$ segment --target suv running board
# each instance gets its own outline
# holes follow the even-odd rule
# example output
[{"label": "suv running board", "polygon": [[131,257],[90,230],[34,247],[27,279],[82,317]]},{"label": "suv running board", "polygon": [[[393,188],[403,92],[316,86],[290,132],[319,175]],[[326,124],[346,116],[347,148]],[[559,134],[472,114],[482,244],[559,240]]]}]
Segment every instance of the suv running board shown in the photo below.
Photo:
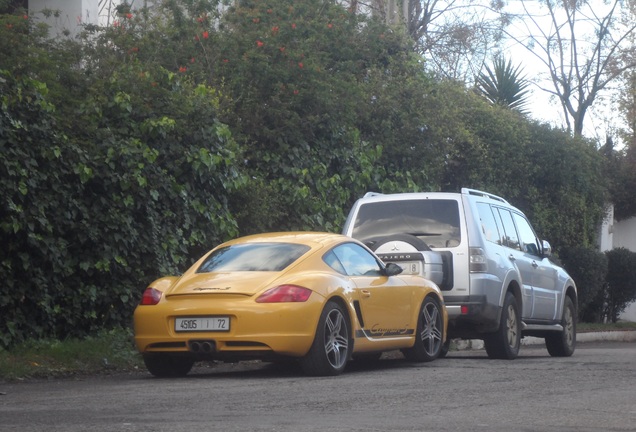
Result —
[{"label": "suv running board", "polygon": [[522,331],[564,331],[563,326],[560,324],[527,324],[522,321]]}]

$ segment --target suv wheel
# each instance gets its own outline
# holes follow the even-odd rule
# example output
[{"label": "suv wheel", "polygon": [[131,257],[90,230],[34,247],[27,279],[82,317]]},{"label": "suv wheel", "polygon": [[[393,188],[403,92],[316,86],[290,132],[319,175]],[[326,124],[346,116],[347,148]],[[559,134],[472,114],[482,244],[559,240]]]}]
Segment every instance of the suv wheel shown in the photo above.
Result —
[{"label": "suv wheel", "polygon": [[519,352],[521,335],[521,323],[519,318],[518,307],[516,299],[512,293],[508,292],[505,297],[499,329],[493,333],[489,334],[484,340],[485,348],[489,358],[494,359],[507,359],[511,360],[516,358]]},{"label": "suv wheel", "polygon": [[545,338],[547,350],[551,356],[558,357],[567,357],[572,355],[575,349],[576,341],[576,309],[570,297],[566,297],[564,304],[563,314],[561,323],[563,327],[563,331],[561,332],[548,334]]}]

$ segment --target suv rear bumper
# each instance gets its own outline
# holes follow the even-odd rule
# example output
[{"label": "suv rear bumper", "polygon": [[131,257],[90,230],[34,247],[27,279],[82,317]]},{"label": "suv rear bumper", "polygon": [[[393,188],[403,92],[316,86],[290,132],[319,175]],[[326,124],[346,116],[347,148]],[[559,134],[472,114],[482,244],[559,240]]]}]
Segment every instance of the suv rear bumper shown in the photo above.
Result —
[{"label": "suv rear bumper", "polygon": [[449,320],[449,338],[482,338],[484,333],[494,332],[498,329],[501,315],[501,307],[487,302],[487,297],[483,295],[474,295],[472,296],[444,296],[445,305],[448,312]]}]

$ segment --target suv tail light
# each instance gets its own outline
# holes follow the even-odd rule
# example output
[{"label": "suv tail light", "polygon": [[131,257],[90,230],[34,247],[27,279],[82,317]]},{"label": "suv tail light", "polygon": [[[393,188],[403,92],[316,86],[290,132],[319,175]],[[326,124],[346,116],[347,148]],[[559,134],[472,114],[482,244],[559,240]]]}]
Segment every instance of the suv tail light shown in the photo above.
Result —
[{"label": "suv tail light", "polygon": [[487,265],[486,258],[484,254],[484,250],[481,248],[476,248],[470,247],[470,272],[487,272]]}]

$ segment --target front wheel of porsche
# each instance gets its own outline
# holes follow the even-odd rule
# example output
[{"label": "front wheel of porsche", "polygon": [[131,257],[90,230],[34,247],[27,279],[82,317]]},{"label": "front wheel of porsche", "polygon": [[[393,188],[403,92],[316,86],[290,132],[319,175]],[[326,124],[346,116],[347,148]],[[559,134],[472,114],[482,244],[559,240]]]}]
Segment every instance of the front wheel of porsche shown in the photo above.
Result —
[{"label": "front wheel of porsche", "polygon": [[346,313],[342,307],[337,303],[330,301],[326,305],[321,314],[313,343],[308,353],[301,360],[301,366],[306,374],[314,376],[332,376],[340,374],[344,370],[350,355],[351,338],[350,335],[350,328]]}]

